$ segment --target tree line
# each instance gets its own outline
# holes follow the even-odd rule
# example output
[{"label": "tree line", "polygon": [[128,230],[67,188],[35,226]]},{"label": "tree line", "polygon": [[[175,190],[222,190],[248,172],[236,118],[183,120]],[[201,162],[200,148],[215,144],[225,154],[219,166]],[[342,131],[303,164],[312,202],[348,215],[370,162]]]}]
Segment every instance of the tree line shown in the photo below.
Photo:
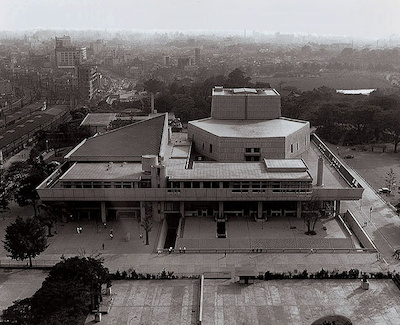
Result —
[{"label": "tree line", "polygon": [[[395,153],[400,139],[400,93],[397,89],[390,92],[378,89],[368,96],[362,95],[347,95],[336,93],[336,90],[325,86],[322,86],[311,91],[297,93],[293,96],[282,97],[282,116],[310,121],[311,125],[316,129],[316,133],[325,140],[335,144],[356,145],[393,142]],[[226,76],[222,75],[213,76],[201,81],[193,82],[178,80],[168,84],[156,79],[150,79],[137,87],[145,90],[155,98],[155,107],[158,112],[172,112],[184,122],[210,116],[212,88],[216,86],[233,87],[249,87],[262,88],[269,87],[269,83],[252,83],[250,77],[246,77],[245,73],[237,68]],[[297,90],[287,85],[283,90]],[[150,109],[148,104],[145,109]]]}]

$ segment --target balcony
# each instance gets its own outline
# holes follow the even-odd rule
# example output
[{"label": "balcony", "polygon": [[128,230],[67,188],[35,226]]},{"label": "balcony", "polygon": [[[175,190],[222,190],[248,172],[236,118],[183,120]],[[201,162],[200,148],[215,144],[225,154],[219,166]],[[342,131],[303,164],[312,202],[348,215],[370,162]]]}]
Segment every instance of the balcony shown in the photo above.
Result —
[{"label": "balcony", "polygon": [[295,201],[308,200],[317,198],[320,200],[357,200],[361,198],[363,189],[339,188],[316,188],[311,191],[306,191],[305,189],[281,188],[276,188],[254,189],[239,190],[230,188],[178,188],[174,189],[168,188],[53,188],[48,188],[41,185],[37,190],[42,200],[47,201],[132,201],[196,201],[200,200],[205,201]]}]

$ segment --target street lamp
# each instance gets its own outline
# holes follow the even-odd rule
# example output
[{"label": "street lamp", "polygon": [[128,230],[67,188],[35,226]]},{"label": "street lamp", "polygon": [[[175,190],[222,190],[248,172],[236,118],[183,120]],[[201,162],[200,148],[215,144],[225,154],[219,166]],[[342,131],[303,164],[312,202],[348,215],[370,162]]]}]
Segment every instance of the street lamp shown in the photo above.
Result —
[{"label": "street lamp", "polygon": [[370,210],[370,223],[372,218],[372,213],[373,207],[371,206],[369,210]]}]

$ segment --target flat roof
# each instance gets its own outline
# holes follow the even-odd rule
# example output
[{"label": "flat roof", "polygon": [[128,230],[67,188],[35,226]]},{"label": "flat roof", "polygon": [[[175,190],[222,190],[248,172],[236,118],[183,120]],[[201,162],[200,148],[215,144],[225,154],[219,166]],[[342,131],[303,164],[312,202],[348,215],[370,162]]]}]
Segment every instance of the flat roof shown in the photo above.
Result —
[{"label": "flat roof", "polygon": [[114,120],[116,116],[116,113],[88,113],[80,125],[102,126],[107,126],[111,123],[110,122]]},{"label": "flat roof", "polygon": [[117,180],[139,180],[142,175],[142,163],[123,163],[116,162],[111,164],[102,162],[96,163],[86,163],[76,163],[65,173],[60,177],[60,180],[65,181],[84,181]]},{"label": "flat roof", "polygon": [[216,95],[220,96],[222,95],[226,96],[233,95],[241,95],[245,94],[248,95],[269,96],[280,96],[280,95],[275,89],[269,88],[228,88],[218,87],[218,86],[213,88],[212,95]]},{"label": "flat roof", "polygon": [[243,138],[251,138],[282,137],[288,136],[302,128],[309,123],[305,121],[295,120],[282,117],[277,119],[269,120],[222,120],[211,118],[209,118],[188,122],[192,125],[212,134],[222,137]]},{"label": "flat roof", "polygon": [[307,166],[306,165],[302,159],[264,159],[265,164],[268,170],[284,170],[282,169],[291,170],[296,169],[302,170],[306,170]]},{"label": "flat roof", "polygon": [[240,163],[212,162],[194,162],[192,169],[167,169],[167,174],[171,180],[204,180],[208,181],[229,180],[263,180],[261,181],[272,180],[309,181],[313,180],[307,171],[297,172],[299,171],[280,171],[276,172],[267,170],[265,166],[264,162],[244,162]]}]

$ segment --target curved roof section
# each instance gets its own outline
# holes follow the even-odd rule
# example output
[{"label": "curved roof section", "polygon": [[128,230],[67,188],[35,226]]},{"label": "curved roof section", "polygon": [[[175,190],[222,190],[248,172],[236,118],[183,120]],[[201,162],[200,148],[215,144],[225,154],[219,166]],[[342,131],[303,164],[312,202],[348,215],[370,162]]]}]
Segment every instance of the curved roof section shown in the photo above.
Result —
[{"label": "curved roof section", "polygon": [[96,136],[88,139],[73,149],[65,158],[75,161],[141,161],[141,156],[146,155],[159,155],[161,150],[161,146],[165,124],[167,126],[167,115],[163,114],[152,118],[134,123]]},{"label": "curved roof section", "polygon": [[188,122],[192,125],[217,136],[229,138],[256,138],[279,137],[285,137],[299,130],[310,122],[295,120],[282,117],[281,118],[270,120],[224,120],[209,118]]}]

